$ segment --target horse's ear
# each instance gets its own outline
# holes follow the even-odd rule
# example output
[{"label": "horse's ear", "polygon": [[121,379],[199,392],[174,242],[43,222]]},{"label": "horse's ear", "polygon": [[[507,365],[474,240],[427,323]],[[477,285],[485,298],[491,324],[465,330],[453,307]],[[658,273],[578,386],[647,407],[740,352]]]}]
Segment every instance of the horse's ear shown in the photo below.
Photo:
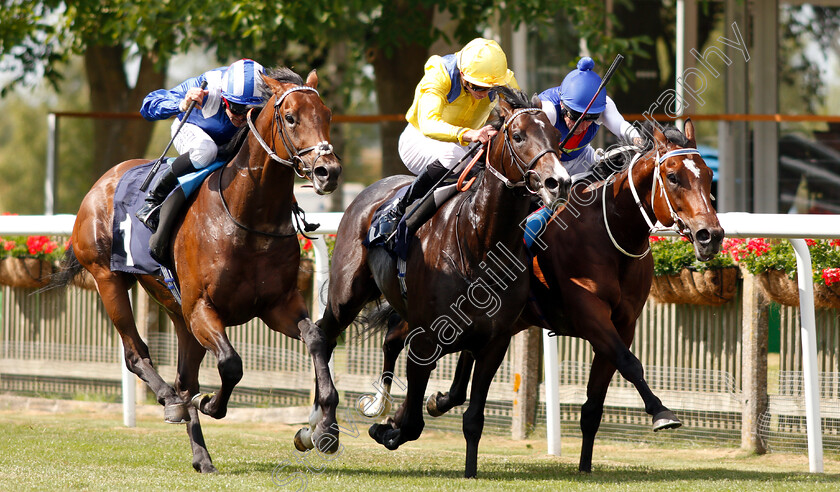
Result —
[{"label": "horse's ear", "polygon": [[500,116],[504,118],[508,116],[512,111],[512,107],[508,101],[505,98],[501,97],[499,98],[498,111]]},{"label": "horse's ear", "polygon": [[317,88],[318,81],[318,77],[315,69],[314,69],[308,74],[305,85],[312,88]]},{"label": "horse's ear", "polygon": [[542,108],[542,100],[540,99],[538,94],[534,93],[531,98],[531,105],[536,108]]},{"label": "horse's ear", "polygon": [[667,142],[667,139],[664,134],[660,129],[658,125],[654,125],[653,130],[653,135],[655,142],[657,146],[666,146]]},{"label": "horse's ear", "polygon": [[262,79],[266,86],[270,88],[275,92],[279,89],[279,82],[273,78],[268,76],[261,72],[259,72]]},{"label": "horse's ear", "polygon": [[689,142],[689,147],[696,149],[697,145],[695,135],[695,129],[693,123],[690,118],[685,121],[684,129],[684,133]]}]

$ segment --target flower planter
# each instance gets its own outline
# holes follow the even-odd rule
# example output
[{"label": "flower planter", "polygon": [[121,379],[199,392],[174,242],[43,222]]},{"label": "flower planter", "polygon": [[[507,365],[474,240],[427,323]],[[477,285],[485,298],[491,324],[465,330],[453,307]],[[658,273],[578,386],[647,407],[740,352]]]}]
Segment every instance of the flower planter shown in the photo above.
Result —
[{"label": "flower planter", "polygon": [[[799,293],[797,280],[789,278],[783,270],[770,270],[756,276],[756,281],[769,299],[780,304],[788,306],[799,307]],[[822,308],[840,308],[840,284],[835,283],[829,286],[822,284],[814,284],[814,297],[815,307]]]},{"label": "flower planter", "polygon": [[694,304],[701,305],[722,305],[733,299],[737,290],[738,267],[730,267],[702,272],[697,272],[686,269],[681,270],[679,275],[655,276],[651,287],[650,296],[660,303]]},{"label": "flower planter", "polygon": [[48,284],[50,280],[50,276],[53,272],[53,267],[49,262],[34,258],[5,258],[0,263],[0,284],[8,285],[13,287],[34,288],[39,288]]}]

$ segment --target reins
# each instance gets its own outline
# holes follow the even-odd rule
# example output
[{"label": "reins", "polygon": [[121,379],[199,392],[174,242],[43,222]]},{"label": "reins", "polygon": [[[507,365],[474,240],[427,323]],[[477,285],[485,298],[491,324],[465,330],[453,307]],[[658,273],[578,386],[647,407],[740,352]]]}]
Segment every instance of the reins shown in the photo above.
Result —
[{"label": "reins", "polygon": [[[682,220],[676,213],[661,177],[660,168],[661,164],[670,157],[695,154],[699,155],[699,150],[688,148],[671,150],[660,157],[658,148],[655,157],[655,167],[653,173],[651,189],[651,205],[653,209],[656,196],[656,189],[658,184],[669,210],[674,225],[667,227],[658,227],[653,223],[645,210],[635,186],[633,179],[633,166],[642,158],[642,153],[637,153],[633,158],[627,170],[630,187],[635,203],[648,226],[648,235],[655,232],[668,231],[673,231],[683,236],[690,238],[690,233]],[[607,217],[606,204],[606,187],[602,187],[602,208],[605,227],[609,237],[615,248],[628,257],[640,259],[645,257],[650,251],[650,246],[641,254],[629,253],[618,244],[611,231]]]}]

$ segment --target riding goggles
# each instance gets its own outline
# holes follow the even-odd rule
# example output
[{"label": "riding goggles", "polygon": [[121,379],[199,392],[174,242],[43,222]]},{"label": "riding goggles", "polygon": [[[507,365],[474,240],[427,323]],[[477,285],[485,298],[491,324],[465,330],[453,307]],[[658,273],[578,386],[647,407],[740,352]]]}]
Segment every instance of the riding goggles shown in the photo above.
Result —
[{"label": "riding goggles", "polygon": [[[576,121],[581,118],[581,113],[571,110],[567,108],[562,109],[567,117],[568,116],[572,121]],[[583,116],[582,121],[596,121],[600,117],[600,113],[588,113]]]},{"label": "riding goggles", "polygon": [[227,107],[232,114],[240,116],[247,114],[248,110],[248,106],[236,103],[232,103],[226,99],[223,99]]}]

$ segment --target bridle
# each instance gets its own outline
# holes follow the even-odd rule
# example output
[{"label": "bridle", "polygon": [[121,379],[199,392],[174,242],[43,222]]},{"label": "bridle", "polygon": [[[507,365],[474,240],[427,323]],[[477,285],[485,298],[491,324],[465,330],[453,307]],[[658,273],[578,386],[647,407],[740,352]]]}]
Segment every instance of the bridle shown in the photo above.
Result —
[{"label": "bridle", "polygon": [[[287,90],[274,100],[274,117],[275,127],[278,128],[282,143],[290,159],[281,158],[265,141],[256,128],[252,120],[251,115],[253,108],[249,110],[246,118],[250,131],[271,159],[292,169],[298,177],[311,180],[314,166],[318,159],[325,155],[334,154],[332,145],[325,141],[319,142],[312,146],[298,150],[291,141],[283,118],[281,118],[279,108],[287,96],[294,92],[301,91],[311,91],[319,95],[316,89],[306,86],[296,86]],[[302,220],[300,209],[293,207],[296,220],[296,231],[289,233],[278,233],[256,230],[238,221],[232,214],[222,192],[222,178],[225,167],[220,170],[218,177],[219,181],[218,191],[224,210],[234,224],[245,231],[271,237],[282,238],[295,236],[299,233],[303,233],[300,224]],[[317,156],[313,161],[311,166],[306,166],[302,156],[310,152],[316,152]]]},{"label": "bridle", "polygon": [[[662,163],[669,158],[681,155],[701,154],[696,149],[688,148],[677,149],[667,152],[661,156],[657,147],[651,190],[651,207],[654,208],[657,185],[661,188],[663,196],[674,224],[669,227],[656,227],[645,210],[635,186],[633,179],[633,167],[640,159],[642,154],[638,153],[633,157],[627,171],[630,187],[634,200],[649,228],[648,234],[664,231],[673,231],[693,242],[692,234],[690,230],[676,212],[662,180],[660,169]],[[629,253],[618,244],[611,232],[607,218],[606,203],[606,186],[602,193],[602,207],[605,227],[614,247],[627,256],[640,259],[645,257],[650,251],[650,246],[641,254]]]},{"label": "bridle", "polygon": [[[526,113],[537,114],[541,113],[543,109],[535,108],[524,108],[517,110],[511,115],[506,120],[502,126],[501,131],[503,134],[504,148],[510,154],[512,163],[516,166],[521,175],[521,180],[516,182],[511,181],[492,166],[489,161],[490,159],[492,139],[487,145],[487,169],[494,176],[503,182],[507,188],[524,187],[529,194],[536,195],[540,189],[532,190],[529,185],[531,176],[538,175],[532,168],[536,165],[537,161],[545,155],[551,153],[557,155],[557,150],[550,147],[542,151],[535,156],[527,163],[517,154],[510,142],[509,132],[510,124],[519,116]],[[539,179],[534,181],[539,183]]]},{"label": "bridle", "polygon": [[[314,166],[318,159],[325,155],[334,154],[332,145],[327,141],[321,141],[312,146],[299,150],[295,148],[289,136],[284,119],[280,117],[280,107],[287,96],[298,91],[310,91],[319,96],[318,90],[308,86],[296,86],[287,90],[274,100],[274,117],[275,127],[279,128],[280,137],[286,152],[291,157],[287,159],[281,158],[265,141],[257,130],[251,118],[251,109],[246,117],[250,130],[270,158],[291,168],[298,177],[311,180]],[[307,166],[301,156],[313,151],[318,153],[311,166]]]}]

